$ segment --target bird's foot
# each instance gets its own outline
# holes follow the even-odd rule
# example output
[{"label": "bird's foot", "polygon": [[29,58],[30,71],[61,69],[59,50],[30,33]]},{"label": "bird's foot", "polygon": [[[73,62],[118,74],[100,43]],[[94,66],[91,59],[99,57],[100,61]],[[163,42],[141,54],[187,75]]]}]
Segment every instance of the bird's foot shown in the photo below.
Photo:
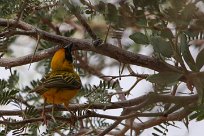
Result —
[{"label": "bird's foot", "polygon": [[43,125],[46,125],[47,127],[47,120],[45,112],[45,110],[43,108],[42,115],[41,115],[43,119]]},{"label": "bird's foot", "polygon": [[69,111],[70,113],[70,125],[75,126],[77,119],[78,119],[75,112],[71,111]]}]

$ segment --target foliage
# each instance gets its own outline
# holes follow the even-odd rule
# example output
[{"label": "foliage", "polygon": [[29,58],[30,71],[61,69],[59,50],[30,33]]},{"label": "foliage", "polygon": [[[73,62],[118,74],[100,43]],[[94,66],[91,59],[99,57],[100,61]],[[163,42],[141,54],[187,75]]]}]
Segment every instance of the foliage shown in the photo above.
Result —
[{"label": "foliage", "polygon": [[[161,72],[157,74],[155,74],[153,75],[148,77],[147,80],[153,83],[159,84],[162,85],[168,85],[179,80],[181,78],[182,74],[178,73],[170,72]],[[167,77],[169,78],[166,78]]]},{"label": "foliage", "polygon": [[18,80],[19,82],[19,77],[16,71],[14,71],[14,73],[10,76],[8,80],[1,79],[0,82],[0,87],[1,91],[0,98],[0,105],[6,105],[10,103],[11,101],[12,103],[12,98],[16,96],[16,95],[19,91],[19,90],[17,86]]},{"label": "foliage", "polygon": [[171,126],[175,127],[176,128],[180,128],[177,126],[175,126],[175,122],[166,122],[157,126],[153,127],[154,131],[152,134],[152,136],[166,136],[168,133],[168,127]]},{"label": "foliage", "polygon": [[[124,126],[131,130],[133,126],[127,124],[132,120],[138,120],[143,123],[135,112],[144,113],[148,112],[153,113],[151,117],[164,117],[166,112],[171,115],[178,112],[183,109],[189,108],[193,113],[189,119],[203,120],[204,116],[203,104],[204,102],[204,87],[203,62],[204,51],[202,43],[204,37],[203,32],[203,14],[196,5],[203,0],[190,1],[184,0],[138,0],[113,2],[90,0],[81,0],[78,2],[73,1],[43,0],[17,0],[13,1],[1,0],[0,5],[1,10],[0,17],[6,19],[14,19],[17,25],[21,21],[25,22],[39,29],[65,38],[70,37],[78,38],[77,36],[87,39],[95,40],[88,30],[90,29],[101,39],[106,43],[111,43],[118,46],[121,52],[131,51],[125,55],[137,54],[138,56],[138,62],[132,63],[158,71],[153,74],[139,73],[129,64],[122,64],[121,61],[125,56],[117,56],[119,63],[110,59],[99,55],[94,52],[74,51],[72,55],[76,57],[75,66],[83,79],[91,80],[94,75],[102,79],[98,85],[88,84],[84,84],[75,100],[78,102],[84,98],[89,105],[86,110],[84,108],[73,111],[78,116],[84,118],[75,122],[75,127],[64,121],[51,119],[48,122],[46,130],[42,135],[72,135],[80,132],[86,130],[87,135],[96,135],[110,127],[115,123],[109,123],[107,118],[96,115],[101,110],[89,108],[95,105],[105,105],[104,110],[113,103],[113,95],[117,98],[119,103],[126,101],[130,98],[131,94],[136,94],[135,88],[141,80],[149,81],[152,85],[151,91],[157,96],[163,95],[172,96],[177,95],[180,85],[184,83],[188,90],[182,90],[182,94],[190,93],[189,96],[196,91],[199,97],[197,101],[182,103],[177,101],[174,103],[169,103],[162,99],[158,102],[152,98],[149,100],[137,102],[131,102],[128,104],[138,103],[128,107],[123,107],[120,117],[124,117],[123,113],[130,115],[135,114],[135,116],[126,118]],[[7,105],[14,104],[21,113],[17,115],[22,119],[20,120],[15,118],[2,115],[1,121],[11,122],[0,126],[2,127],[0,135],[5,135],[11,132],[15,135],[36,135],[40,133],[39,130],[43,123],[42,121],[31,122],[33,119],[40,118],[39,107],[43,107],[43,103],[41,97],[30,91],[37,86],[39,80],[30,80],[30,85],[20,87],[18,71],[13,71],[7,80],[3,79],[0,80],[0,105]],[[34,34],[29,30],[24,29],[22,25],[19,29],[15,25],[3,27],[0,21],[0,52],[6,55],[10,55],[7,50],[13,42],[19,37],[18,34],[20,32],[33,38],[39,38],[38,45],[32,52],[42,51],[56,45],[54,39],[48,40],[40,33]],[[36,69],[39,73],[44,74],[50,71],[50,59],[46,59],[38,62]],[[154,130],[158,133],[153,132],[152,135],[167,135],[168,131],[167,126],[171,125],[175,127],[174,123],[166,122],[158,126],[154,126]],[[126,81],[122,78],[136,77],[135,81],[131,81],[132,86],[128,90],[124,90],[119,83]],[[118,76],[106,76],[101,72],[107,68],[118,68]],[[54,113],[54,117],[70,118],[70,114],[66,111],[57,109]],[[152,54],[145,56],[138,54],[138,53],[143,46],[152,48]],[[30,122],[19,125],[13,125],[12,123],[24,121],[29,120]],[[103,49],[99,47],[98,53],[104,54]],[[198,50],[196,55],[192,53],[192,48]],[[83,21],[83,18],[90,27],[86,28]],[[115,130],[122,132],[121,128],[114,126]],[[140,62],[140,58],[144,57],[145,62]],[[154,109],[159,110],[154,114]],[[185,117],[189,117],[190,111]],[[98,50],[95,46],[93,51]],[[126,72],[130,73],[128,75],[124,74]],[[139,128],[140,132],[134,133],[143,133]],[[98,57],[93,59],[94,55]],[[175,106],[177,109],[171,108]],[[127,112],[129,107],[131,110]],[[120,120],[121,118],[112,120]],[[127,31],[131,33],[126,34]],[[107,51],[109,50],[107,45]],[[94,116],[86,117],[90,115]],[[152,65],[147,64],[152,63]]]},{"label": "foliage", "polygon": [[89,84],[84,86],[84,88],[83,86],[81,90],[82,96],[88,97],[87,98],[90,104],[91,103],[109,103],[111,101],[111,97],[108,92],[108,90],[116,89],[118,87],[117,84],[118,82],[117,81],[113,83],[110,81],[106,82],[108,81],[100,81],[99,85],[98,86],[94,85],[93,86]]}]

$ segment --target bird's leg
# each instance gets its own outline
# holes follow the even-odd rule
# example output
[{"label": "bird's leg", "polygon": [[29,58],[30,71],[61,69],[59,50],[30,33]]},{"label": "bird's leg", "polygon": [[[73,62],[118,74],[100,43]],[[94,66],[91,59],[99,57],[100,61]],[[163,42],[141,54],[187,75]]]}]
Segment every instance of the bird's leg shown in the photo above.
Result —
[{"label": "bird's leg", "polygon": [[54,109],[55,105],[53,104],[52,108],[52,112],[51,117],[56,124],[56,120],[54,116]]},{"label": "bird's leg", "polygon": [[76,116],[76,115],[73,111],[69,110],[68,106],[69,104],[68,103],[64,103],[64,105],[67,110],[68,111],[69,111],[72,116]]},{"label": "bird's leg", "polygon": [[54,100],[53,98],[53,103],[52,110],[51,117],[56,124],[56,120],[54,116],[54,111],[55,103],[54,105]]},{"label": "bird's leg", "polygon": [[42,116],[43,120],[43,126],[44,124],[47,125],[47,121],[45,111],[46,99],[46,97],[43,104]]},{"label": "bird's leg", "polygon": [[66,103],[64,103],[64,105],[67,110],[68,111],[69,111],[71,115],[70,118],[71,122],[69,123],[74,126],[77,119],[77,118],[76,114],[72,111],[69,110],[68,106],[68,102]]}]

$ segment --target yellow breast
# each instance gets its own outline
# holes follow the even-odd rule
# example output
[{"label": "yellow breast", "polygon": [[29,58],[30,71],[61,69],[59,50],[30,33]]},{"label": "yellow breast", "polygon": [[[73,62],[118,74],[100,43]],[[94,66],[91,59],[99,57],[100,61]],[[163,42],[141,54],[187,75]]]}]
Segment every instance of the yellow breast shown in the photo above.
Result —
[{"label": "yellow breast", "polygon": [[43,96],[47,103],[56,104],[61,104],[68,105],[70,99],[71,100],[78,92],[78,90],[71,90],[63,89],[55,88],[51,88],[43,94]]},{"label": "yellow breast", "polygon": [[65,49],[61,48],[63,49],[59,49],[54,55],[51,62],[51,67],[52,71],[57,71],[61,70],[59,71],[63,70],[71,72],[73,72],[73,67],[72,63],[66,60],[65,57]]}]

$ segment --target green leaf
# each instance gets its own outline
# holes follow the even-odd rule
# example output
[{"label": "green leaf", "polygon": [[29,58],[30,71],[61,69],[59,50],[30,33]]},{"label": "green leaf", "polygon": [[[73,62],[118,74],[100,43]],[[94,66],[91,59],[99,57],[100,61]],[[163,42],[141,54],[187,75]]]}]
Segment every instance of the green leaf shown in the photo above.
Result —
[{"label": "green leaf", "polygon": [[181,33],[180,39],[181,51],[184,59],[187,64],[191,70],[196,71],[197,71],[196,65],[194,60],[189,50],[189,45],[188,47],[187,39],[186,35],[182,34]]},{"label": "green leaf", "polygon": [[170,42],[166,41],[162,38],[157,36],[153,37],[150,38],[150,43],[152,44],[154,51],[161,54],[165,57],[170,58],[173,54],[173,53]]},{"label": "green leaf", "polygon": [[147,36],[142,33],[138,32],[135,32],[135,33],[129,36],[129,38],[133,40],[135,43],[140,44],[149,44],[149,40],[148,40]]},{"label": "green leaf", "polygon": [[7,90],[0,93],[0,105],[6,105],[10,103],[11,102],[11,98],[13,95],[14,97],[17,92],[18,94],[18,91],[16,90]]},{"label": "green leaf", "polygon": [[179,79],[182,75],[181,73],[169,72],[160,72],[160,73],[152,75],[147,78],[147,80],[153,83],[159,84],[162,85],[167,85],[175,82],[179,80]]},{"label": "green leaf", "polygon": [[197,37],[199,34],[199,32],[192,32],[188,30],[183,32],[186,34],[184,35],[188,35],[186,36],[190,38]]},{"label": "green leaf", "polygon": [[164,38],[166,38],[170,39],[174,38],[174,36],[172,32],[169,28],[165,28],[167,29],[163,29],[161,32],[161,36]]},{"label": "green leaf", "polygon": [[196,89],[199,97],[198,102],[199,104],[203,104],[204,102],[204,72],[201,72],[197,73],[193,73],[188,76],[188,80],[192,82]]},{"label": "green leaf", "polygon": [[190,115],[189,119],[191,120],[196,119],[196,121],[200,121],[204,119],[204,106],[202,105],[198,106],[195,110],[197,111],[191,115]]},{"label": "green leaf", "polygon": [[117,22],[118,20],[118,12],[116,6],[110,3],[107,4],[108,12],[107,16],[109,21],[113,22]]},{"label": "green leaf", "polygon": [[204,64],[204,49],[202,49],[198,54],[196,58],[196,66],[198,70],[200,70]]},{"label": "green leaf", "polygon": [[35,116],[35,118],[38,112],[37,108],[36,110],[34,106],[30,106],[32,107],[26,107],[25,112],[24,110],[24,114],[28,117],[30,117]]},{"label": "green leaf", "polygon": [[154,133],[151,134],[154,136],[160,136],[158,134]]},{"label": "green leaf", "polygon": [[154,129],[158,132],[162,134],[163,134],[163,131],[157,128],[158,127],[153,127],[153,129]]},{"label": "green leaf", "polygon": [[118,81],[115,81],[112,86],[112,89],[115,89],[118,85]]},{"label": "green leaf", "polygon": [[0,79],[0,90],[2,90],[7,86],[7,82],[3,79]]},{"label": "green leaf", "polygon": [[98,5],[96,5],[97,12],[98,11],[104,13],[105,11],[106,4],[104,2],[100,1]]},{"label": "green leaf", "polygon": [[62,22],[67,14],[68,13],[64,11],[67,11],[63,8],[65,7],[60,7],[62,8],[57,8],[57,9],[53,11],[52,18],[59,22]]},{"label": "green leaf", "polygon": [[163,130],[166,130],[166,127],[161,124],[157,126],[161,127]]},{"label": "green leaf", "polygon": [[181,13],[183,21],[184,20],[188,20],[192,19],[192,17],[196,11],[197,9],[196,5],[193,3],[189,3],[186,5],[185,6]]},{"label": "green leaf", "polygon": [[192,120],[196,118],[198,118],[196,117],[200,114],[197,112],[195,113],[191,115],[190,115],[189,119]]},{"label": "green leaf", "polygon": [[14,88],[17,83],[18,85],[19,77],[19,76],[16,70],[14,70],[14,71],[10,77],[9,76],[8,82],[8,86],[6,86],[10,89]]}]

